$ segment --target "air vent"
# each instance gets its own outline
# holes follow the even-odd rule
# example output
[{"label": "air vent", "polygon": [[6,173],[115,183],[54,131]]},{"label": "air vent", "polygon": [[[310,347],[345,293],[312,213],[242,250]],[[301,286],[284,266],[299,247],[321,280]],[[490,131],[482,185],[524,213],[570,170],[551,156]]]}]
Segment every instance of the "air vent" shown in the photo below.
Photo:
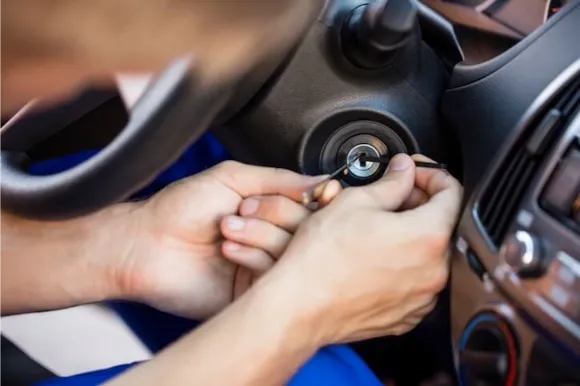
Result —
[{"label": "air vent", "polygon": [[546,109],[546,113],[540,116],[531,123],[530,128],[520,137],[495,174],[479,202],[478,215],[490,239],[499,249],[513,220],[522,198],[534,176],[542,156],[550,146],[554,139],[566,126],[568,119],[580,108],[580,79],[577,79],[573,84],[567,87],[557,99]]}]

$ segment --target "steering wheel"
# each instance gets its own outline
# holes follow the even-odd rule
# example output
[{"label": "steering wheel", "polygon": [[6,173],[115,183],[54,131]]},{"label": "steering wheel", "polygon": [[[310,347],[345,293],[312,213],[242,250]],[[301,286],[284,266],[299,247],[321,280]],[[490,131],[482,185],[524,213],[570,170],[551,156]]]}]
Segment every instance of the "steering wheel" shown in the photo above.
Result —
[{"label": "steering wheel", "polygon": [[43,131],[41,125],[33,131],[9,130],[2,137],[2,150],[1,154],[2,180],[1,184],[2,208],[25,217],[42,219],[68,218],[89,213],[121,200],[152,179],[173,161],[192,142],[200,136],[223,105],[232,85],[216,85],[210,88],[202,86],[191,75],[191,63],[189,59],[180,59],[171,64],[153,83],[137,104],[129,122],[121,134],[97,155],[71,170],[48,176],[36,176],[26,173],[26,150],[52,134]]}]

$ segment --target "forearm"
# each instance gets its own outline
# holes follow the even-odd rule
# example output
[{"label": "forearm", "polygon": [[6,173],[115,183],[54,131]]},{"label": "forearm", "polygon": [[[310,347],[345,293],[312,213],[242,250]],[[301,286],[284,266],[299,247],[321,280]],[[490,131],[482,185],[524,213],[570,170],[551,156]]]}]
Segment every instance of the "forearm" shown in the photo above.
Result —
[{"label": "forearm", "polygon": [[256,286],[220,314],[174,344],[150,361],[139,366],[112,381],[110,386],[120,386],[137,384],[145,386],[149,385],[170,384],[174,386],[189,385],[281,385],[286,383],[304,362],[308,360],[320,346],[320,341],[314,332],[316,328],[304,318],[298,318],[291,305],[280,296],[280,291],[271,291],[259,281]]},{"label": "forearm", "polygon": [[125,240],[128,240],[127,221],[121,221],[132,208],[129,204],[115,206],[93,215],[78,219],[59,222],[41,222],[25,220],[3,212],[1,220],[2,224],[1,311],[3,315],[63,308],[116,297],[118,288],[115,276],[110,264],[106,263],[108,255],[124,253],[124,249],[131,247],[118,236],[125,233]]}]

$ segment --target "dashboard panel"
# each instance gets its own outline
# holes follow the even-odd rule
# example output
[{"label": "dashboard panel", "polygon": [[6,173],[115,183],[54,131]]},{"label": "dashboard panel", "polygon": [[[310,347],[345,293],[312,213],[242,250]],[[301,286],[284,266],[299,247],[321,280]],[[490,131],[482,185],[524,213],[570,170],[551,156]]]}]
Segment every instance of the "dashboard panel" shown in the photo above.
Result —
[{"label": "dashboard panel", "polygon": [[514,38],[520,39],[530,34],[542,25],[568,2],[567,0],[420,0],[442,14],[458,25],[469,27],[487,32]]},{"label": "dashboard panel", "polygon": [[469,69],[458,66],[452,80],[455,84],[444,96],[444,114],[458,132],[463,145],[465,186],[469,201],[458,228],[458,236],[452,263],[452,326],[456,365],[462,385],[580,385],[580,193],[580,46],[574,41],[580,32],[580,3],[573,1],[549,19],[547,23],[513,48],[490,63]]},{"label": "dashboard panel", "polygon": [[472,64],[482,63],[501,54],[535,31],[567,4],[569,0],[421,0],[422,3],[428,6],[449,20],[454,26],[457,37],[465,53],[465,62]]}]

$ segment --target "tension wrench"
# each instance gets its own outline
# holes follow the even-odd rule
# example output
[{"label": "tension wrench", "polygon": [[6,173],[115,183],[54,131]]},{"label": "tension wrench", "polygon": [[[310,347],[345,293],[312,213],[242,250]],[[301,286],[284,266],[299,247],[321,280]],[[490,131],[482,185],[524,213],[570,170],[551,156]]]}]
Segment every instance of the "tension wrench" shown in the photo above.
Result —
[{"label": "tension wrench", "polygon": [[[373,163],[375,162],[383,164],[387,164],[391,161],[391,157],[384,156],[378,157],[362,155],[357,158],[361,162],[368,162]],[[416,167],[435,169],[446,170],[448,165],[445,164],[430,162],[414,161]]]},{"label": "tension wrench", "polygon": [[[302,194],[302,204],[306,206],[310,205],[313,202],[321,195],[324,188],[328,182],[341,174],[348,174],[348,168],[354,164],[357,161],[364,163],[368,162],[373,163],[375,162],[383,164],[389,164],[391,157],[384,156],[380,157],[368,156],[361,153],[350,161],[346,163],[318,184]],[[445,170],[447,169],[447,165],[445,164],[430,162],[414,161],[416,167],[425,168]]]}]

